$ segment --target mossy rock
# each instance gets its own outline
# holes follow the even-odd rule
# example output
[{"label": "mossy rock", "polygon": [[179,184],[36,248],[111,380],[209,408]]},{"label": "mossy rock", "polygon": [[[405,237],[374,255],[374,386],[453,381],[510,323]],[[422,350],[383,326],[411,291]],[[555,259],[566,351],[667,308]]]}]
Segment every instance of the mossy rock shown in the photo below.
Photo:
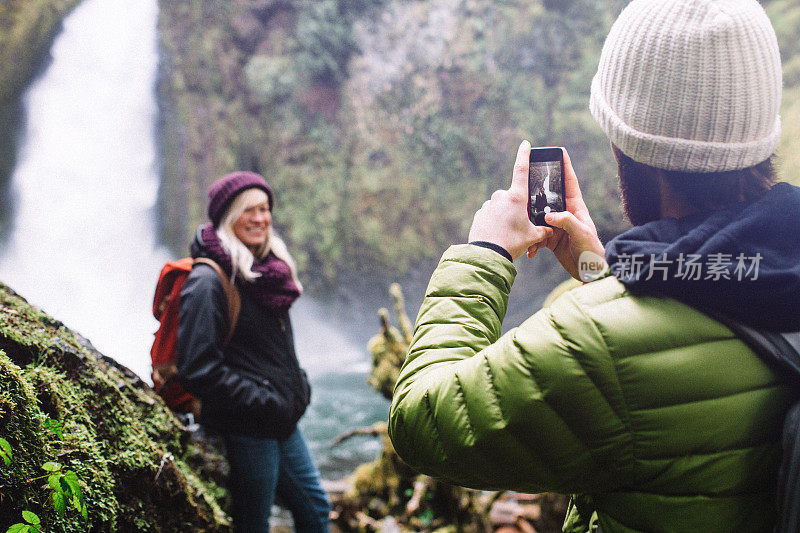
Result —
[{"label": "mossy rock", "polygon": [[[230,523],[221,506],[225,493],[196,462],[198,443],[192,443],[182,425],[151,388],[128,369],[93,349],[88,343],[57,321],[31,306],[6,286],[0,283],[0,436],[10,444],[12,455],[10,466],[0,462],[0,532],[21,519],[22,510],[32,511],[40,517],[46,531],[230,531]],[[71,469],[78,477],[87,507],[87,520],[69,506],[62,515],[55,511],[42,465],[49,461],[58,463],[64,472]]]}]

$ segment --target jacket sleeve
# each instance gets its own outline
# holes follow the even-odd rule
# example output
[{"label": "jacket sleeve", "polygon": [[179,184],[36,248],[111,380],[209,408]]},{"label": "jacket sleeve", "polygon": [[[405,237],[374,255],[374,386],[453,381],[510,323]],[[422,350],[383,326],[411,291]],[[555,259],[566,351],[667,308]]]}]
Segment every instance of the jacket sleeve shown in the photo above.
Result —
[{"label": "jacket sleeve", "polygon": [[[500,332],[515,271],[513,264],[492,251],[469,245],[458,245],[447,250],[431,279],[417,321],[409,353],[396,384],[390,413],[389,434],[398,453],[413,468],[455,484],[482,489],[508,489],[526,492],[550,491],[577,492],[612,489],[625,478],[618,469],[620,454],[629,452],[625,425],[617,404],[605,397],[619,390],[604,365],[610,365],[607,349],[598,331],[569,299],[557,309],[545,309],[501,337]],[[607,381],[598,387],[594,380]],[[592,353],[591,364],[585,356]]]},{"label": "jacket sleeve", "polygon": [[191,273],[184,284],[181,295],[179,328],[178,332],[177,361],[178,379],[187,391],[204,401],[211,398],[218,404],[222,404],[229,411],[258,421],[267,416],[275,417],[278,413],[291,413],[291,407],[265,383],[252,376],[244,374],[236,369],[226,365],[222,350],[222,345],[227,332],[227,302],[223,287],[217,275],[210,267],[199,265]]}]

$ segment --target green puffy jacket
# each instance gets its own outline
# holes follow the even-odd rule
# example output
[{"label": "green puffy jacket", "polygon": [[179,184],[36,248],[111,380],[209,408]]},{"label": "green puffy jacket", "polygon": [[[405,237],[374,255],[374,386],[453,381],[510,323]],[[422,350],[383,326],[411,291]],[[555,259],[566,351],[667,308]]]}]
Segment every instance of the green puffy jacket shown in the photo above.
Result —
[{"label": "green puffy jacket", "polygon": [[587,531],[599,523],[604,533],[637,531],[720,532],[771,531],[774,511],[775,479],[780,458],[779,435],[790,394],[761,360],[724,326],[674,299],[633,296],[611,275],[565,293],[552,304],[501,337],[501,326],[515,272],[514,265],[492,250],[462,244],[447,250],[431,280],[417,322],[408,357],[398,380],[391,409],[389,432],[397,452],[411,467],[455,484],[482,489],[508,489],[526,492],[553,491],[575,494],[564,531]]}]

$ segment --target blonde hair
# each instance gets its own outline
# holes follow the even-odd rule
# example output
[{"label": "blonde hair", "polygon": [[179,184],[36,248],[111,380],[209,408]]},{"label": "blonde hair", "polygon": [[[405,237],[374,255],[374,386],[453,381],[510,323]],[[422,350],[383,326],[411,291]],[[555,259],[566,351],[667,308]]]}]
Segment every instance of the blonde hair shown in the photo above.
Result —
[{"label": "blonde hair", "polygon": [[297,276],[296,264],[291,256],[285,243],[275,232],[272,225],[270,225],[267,238],[262,246],[257,250],[255,255],[235,234],[233,227],[238,218],[247,210],[260,204],[268,202],[268,196],[264,191],[258,188],[249,188],[238,194],[223,216],[217,229],[218,236],[225,251],[231,256],[232,268],[232,281],[239,275],[248,282],[252,282],[261,275],[251,270],[256,258],[263,260],[271,252],[289,266],[292,278],[302,292],[302,285]]}]

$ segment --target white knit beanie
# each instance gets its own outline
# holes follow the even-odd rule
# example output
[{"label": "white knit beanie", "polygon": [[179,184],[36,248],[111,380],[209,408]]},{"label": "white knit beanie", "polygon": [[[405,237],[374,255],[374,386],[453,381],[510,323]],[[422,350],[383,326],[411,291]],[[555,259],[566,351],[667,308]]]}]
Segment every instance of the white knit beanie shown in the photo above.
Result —
[{"label": "white knit beanie", "polygon": [[713,172],[742,169],[762,162],[774,152],[780,137],[781,62],[775,33],[765,12],[756,0],[633,0],[623,11],[612,27],[602,50],[598,71],[592,82],[590,108],[592,114],[614,144],[633,160],[661,169],[689,172]]}]

